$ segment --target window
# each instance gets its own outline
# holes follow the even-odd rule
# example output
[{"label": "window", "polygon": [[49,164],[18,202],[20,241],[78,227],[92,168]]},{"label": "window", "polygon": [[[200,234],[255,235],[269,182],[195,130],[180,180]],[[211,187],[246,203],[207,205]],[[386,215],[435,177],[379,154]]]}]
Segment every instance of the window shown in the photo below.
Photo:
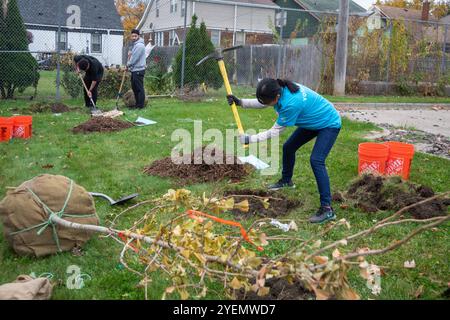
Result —
[{"label": "window", "polygon": [[244,45],[245,43],[245,33],[243,32],[236,32],[235,37],[235,44],[233,45]]},{"label": "window", "polygon": [[219,47],[220,45],[220,31],[218,30],[212,30],[211,33],[211,41],[215,47]]},{"label": "window", "polygon": [[101,53],[102,51],[102,35],[100,34],[92,34],[91,37],[91,52],[94,53]]},{"label": "window", "polygon": [[156,17],[159,17],[159,0],[156,0],[155,6],[156,10]]},{"label": "window", "polygon": [[184,17],[185,16],[186,8],[185,6],[186,4],[185,0],[181,0],[181,11],[180,9],[181,13],[181,17]]},{"label": "window", "polygon": [[175,30],[171,30],[173,31],[170,31],[169,36],[169,45],[173,46],[181,44],[180,43],[180,42],[177,34]]},{"label": "window", "polygon": [[164,44],[164,33],[162,32],[156,32],[155,35],[155,45],[159,46],[163,46]]},{"label": "window", "polygon": [[170,12],[172,13],[177,11],[177,1],[179,0],[170,0]]},{"label": "window", "polygon": [[[59,45],[59,49],[63,51],[67,50],[67,32],[63,31],[62,30],[59,34],[60,34]],[[56,32],[56,43],[58,44],[58,32]],[[58,50],[58,47],[57,48]]]}]

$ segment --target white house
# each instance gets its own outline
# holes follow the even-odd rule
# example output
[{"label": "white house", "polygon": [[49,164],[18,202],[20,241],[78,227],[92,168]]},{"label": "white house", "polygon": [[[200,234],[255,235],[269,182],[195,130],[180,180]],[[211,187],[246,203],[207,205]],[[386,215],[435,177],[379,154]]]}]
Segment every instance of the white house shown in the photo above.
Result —
[{"label": "white house", "polygon": [[273,33],[270,27],[270,21],[274,22],[276,11],[279,7],[270,0],[188,0],[186,9],[184,0],[149,0],[144,14],[137,27],[145,35],[146,39],[152,39],[155,45],[162,46],[179,45],[182,40],[185,15],[187,13],[187,20],[188,28],[194,13],[198,18],[198,23],[205,22],[207,29],[212,41],[215,46],[226,46],[244,44],[272,43]]},{"label": "white house", "polygon": [[120,16],[117,11],[113,0],[61,0],[61,14],[58,16],[58,0],[18,0],[19,8],[27,30],[31,35],[32,41],[29,45],[29,50],[37,57],[45,53],[53,52],[57,50],[58,21],[61,21],[60,49],[64,52],[70,50],[77,53],[88,54],[95,57],[105,65],[123,65],[123,29]]}]

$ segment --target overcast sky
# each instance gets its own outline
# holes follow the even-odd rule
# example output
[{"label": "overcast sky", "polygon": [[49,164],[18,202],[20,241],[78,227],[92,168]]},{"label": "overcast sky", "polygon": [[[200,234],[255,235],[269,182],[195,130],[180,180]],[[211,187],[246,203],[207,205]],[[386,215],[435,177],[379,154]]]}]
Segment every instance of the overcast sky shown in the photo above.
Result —
[{"label": "overcast sky", "polygon": [[374,3],[377,1],[375,0],[352,0],[357,3],[363,7],[367,9]]}]

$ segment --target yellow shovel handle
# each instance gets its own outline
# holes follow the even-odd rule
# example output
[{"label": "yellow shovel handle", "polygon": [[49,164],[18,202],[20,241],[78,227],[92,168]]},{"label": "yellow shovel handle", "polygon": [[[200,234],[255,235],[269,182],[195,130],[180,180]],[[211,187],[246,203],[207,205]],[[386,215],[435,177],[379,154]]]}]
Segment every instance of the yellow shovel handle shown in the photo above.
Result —
[{"label": "yellow shovel handle", "polygon": [[[223,59],[218,61],[219,66],[224,82],[227,94],[228,95],[232,95],[232,92],[228,77]],[[240,119],[236,105],[234,102],[231,106],[234,117],[238,128],[239,134],[243,135],[244,134],[244,130]]]}]

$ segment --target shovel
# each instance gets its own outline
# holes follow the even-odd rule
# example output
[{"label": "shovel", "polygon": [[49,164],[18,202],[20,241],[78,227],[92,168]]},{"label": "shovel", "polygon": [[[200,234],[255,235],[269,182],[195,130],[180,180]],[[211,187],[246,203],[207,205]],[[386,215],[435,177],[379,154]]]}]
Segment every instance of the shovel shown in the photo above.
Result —
[{"label": "shovel", "polygon": [[[102,113],[102,111],[98,109],[97,109],[96,105],[93,100],[92,97],[89,97],[92,104],[93,108],[91,111],[91,115],[94,116],[100,116]],[[77,72],[80,79],[86,92],[87,95],[89,91],[89,90],[86,85],[80,73]]]},{"label": "shovel", "polygon": [[122,80],[120,86],[118,94],[116,99],[115,110],[119,110],[119,105],[118,107],[119,101],[119,100],[122,96],[122,91],[126,76],[127,69],[125,68],[123,72]]},{"label": "shovel", "polygon": [[95,197],[100,197],[105,199],[109,201],[110,203],[110,205],[117,205],[122,204],[126,202],[139,196],[138,192],[127,196],[125,196],[117,200],[115,200],[108,196],[104,194],[100,193],[93,192],[89,192],[89,194]]}]

